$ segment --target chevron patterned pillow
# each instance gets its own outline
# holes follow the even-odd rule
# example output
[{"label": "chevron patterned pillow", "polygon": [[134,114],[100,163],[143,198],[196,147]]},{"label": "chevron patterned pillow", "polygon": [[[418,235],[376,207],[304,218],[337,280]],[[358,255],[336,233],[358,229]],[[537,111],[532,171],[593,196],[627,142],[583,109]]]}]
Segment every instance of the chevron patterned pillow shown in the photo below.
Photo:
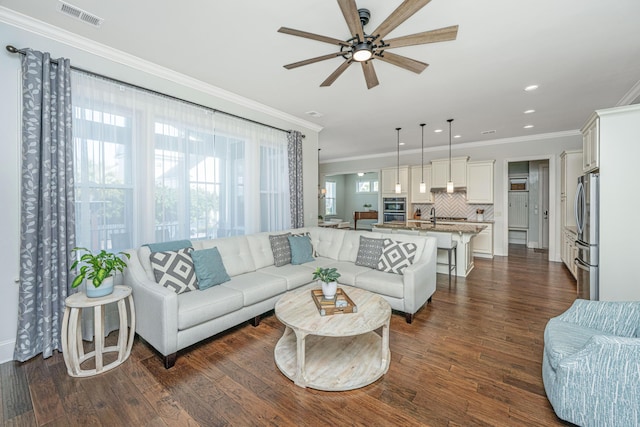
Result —
[{"label": "chevron patterned pillow", "polygon": [[190,247],[175,251],[155,252],[151,253],[150,260],[153,270],[155,279],[157,283],[179,294],[191,291],[197,290],[197,281],[193,262],[190,254],[193,249]]},{"label": "chevron patterned pillow", "polygon": [[384,242],[382,253],[378,262],[378,270],[402,275],[404,270],[412,264],[417,250],[417,245],[413,243],[405,243],[386,238]]}]

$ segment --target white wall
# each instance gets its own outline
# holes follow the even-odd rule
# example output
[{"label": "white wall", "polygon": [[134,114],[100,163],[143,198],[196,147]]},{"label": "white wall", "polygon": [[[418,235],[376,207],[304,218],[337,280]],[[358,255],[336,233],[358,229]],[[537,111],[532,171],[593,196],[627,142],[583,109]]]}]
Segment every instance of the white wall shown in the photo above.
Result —
[{"label": "white wall", "polygon": [[[61,57],[70,58],[72,65],[227,112],[284,129],[296,129],[306,134],[303,146],[303,168],[305,224],[317,224],[318,202],[316,193],[318,172],[317,162],[318,134],[320,127],[269,108],[249,100],[204,84],[126,55],[36,22],[23,22],[6,11],[0,14],[0,39],[4,45],[9,44],[19,48],[29,47],[37,50],[50,52],[54,58]],[[0,209],[0,234],[2,241],[0,248],[0,349],[0,363],[12,359],[17,325],[19,258],[20,236],[19,212],[20,208],[19,183],[20,138],[19,75],[21,56],[9,53],[3,48],[0,57],[0,128],[2,132],[2,157],[0,161],[0,197],[6,209]]]},{"label": "white wall", "polygon": [[[550,196],[550,259],[560,262],[560,166],[559,157],[563,150],[582,149],[582,138],[578,130],[555,134],[534,135],[526,139],[509,139],[454,145],[452,149],[452,157],[469,156],[471,161],[496,160],[494,172],[494,254],[499,255],[508,255],[507,235],[507,212],[506,207],[507,163],[514,161],[528,161],[550,159]],[[391,152],[385,155],[349,159],[345,161],[337,161],[324,163],[320,165],[321,175],[327,175],[342,173],[349,173],[363,169],[371,170],[396,166],[396,152]],[[410,150],[400,154],[400,165],[419,165],[420,150]],[[434,159],[446,158],[448,154],[448,146],[425,149],[425,163]]]}]

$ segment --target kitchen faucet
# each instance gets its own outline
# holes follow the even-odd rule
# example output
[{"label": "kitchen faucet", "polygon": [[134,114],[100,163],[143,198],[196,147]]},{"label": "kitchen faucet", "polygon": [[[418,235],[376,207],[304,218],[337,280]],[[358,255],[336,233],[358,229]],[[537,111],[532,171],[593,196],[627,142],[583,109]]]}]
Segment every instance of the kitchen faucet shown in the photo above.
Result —
[{"label": "kitchen faucet", "polygon": [[436,214],[435,207],[432,207],[430,211],[432,225],[433,224],[435,227],[436,223]]}]

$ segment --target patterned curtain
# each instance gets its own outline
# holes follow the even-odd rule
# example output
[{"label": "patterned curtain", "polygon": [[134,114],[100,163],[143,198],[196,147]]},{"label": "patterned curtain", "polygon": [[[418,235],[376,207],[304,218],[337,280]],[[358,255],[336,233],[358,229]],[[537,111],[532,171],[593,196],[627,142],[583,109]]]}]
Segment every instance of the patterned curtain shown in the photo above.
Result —
[{"label": "patterned curtain", "polygon": [[75,218],[73,170],[72,110],[69,59],[60,59],[52,61],[49,54],[27,50],[22,62],[23,120],[22,128],[21,213],[20,281],[18,327],[14,359],[24,361],[40,353],[46,358],[52,355],[53,350],[61,350],[61,326],[69,280],[68,274],[72,259],[71,252],[75,245]]},{"label": "patterned curtain", "polygon": [[298,131],[290,131],[288,135],[288,155],[289,175],[290,197],[291,228],[298,228],[304,226],[304,218],[303,203],[304,199],[303,188],[303,169],[302,165],[303,161],[302,148],[302,134]]}]

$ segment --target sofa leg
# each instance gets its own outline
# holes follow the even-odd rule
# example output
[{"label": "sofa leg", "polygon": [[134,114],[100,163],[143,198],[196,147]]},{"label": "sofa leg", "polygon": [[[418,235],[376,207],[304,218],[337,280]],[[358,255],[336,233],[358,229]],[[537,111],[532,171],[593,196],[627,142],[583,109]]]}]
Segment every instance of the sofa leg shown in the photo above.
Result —
[{"label": "sofa leg", "polygon": [[427,303],[433,302],[432,301],[432,297],[429,297],[427,301]]},{"label": "sofa leg", "polygon": [[412,323],[413,318],[413,314],[409,313],[405,313],[405,318],[407,323],[410,324]]},{"label": "sofa leg", "polygon": [[176,361],[177,353],[173,353],[163,357],[164,361],[164,365],[165,369],[169,369],[174,366]]},{"label": "sofa leg", "polygon": [[251,325],[255,327],[257,327],[260,323],[261,318],[259,314],[258,316],[256,316],[252,319],[250,321]]}]

